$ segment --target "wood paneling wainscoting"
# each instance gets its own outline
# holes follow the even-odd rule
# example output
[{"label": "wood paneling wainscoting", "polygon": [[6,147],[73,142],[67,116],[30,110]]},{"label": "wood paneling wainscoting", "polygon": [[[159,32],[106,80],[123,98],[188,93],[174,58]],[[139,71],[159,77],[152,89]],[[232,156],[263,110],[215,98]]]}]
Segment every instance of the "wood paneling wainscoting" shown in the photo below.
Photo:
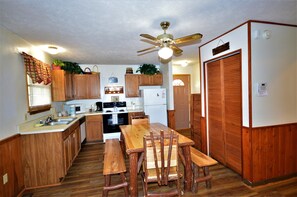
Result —
[{"label": "wood paneling wainscoting", "polygon": [[297,148],[297,122],[292,124],[278,125],[274,126],[254,128],[250,129],[245,127],[242,131],[243,133],[242,137],[243,151],[243,178],[251,184],[255,185],[273,181],[279,179],[285,178],[291,176],[297,175],[297,156],[296,152]]},{"label": "wood paneling wainscoting", "polygon": [[171,129],[175,129],[175,110],[167,110],[168,123],[168,127],[173,128]]},{"label": "wood paneling wainscoting", "polygon": [[[24,184],[24,179],[23,166],[21,158],[21,136],[18,134],[15,135],[10,137],[6,139],[0,141],[0,170],[1,174],[0,185],[0,196],[7,197],[11,197],[18,196],[18,194],[22,193],[25,187]],[[8,182],[5,184],[3,184],[2,178],[7,172],[8,178]]]}]

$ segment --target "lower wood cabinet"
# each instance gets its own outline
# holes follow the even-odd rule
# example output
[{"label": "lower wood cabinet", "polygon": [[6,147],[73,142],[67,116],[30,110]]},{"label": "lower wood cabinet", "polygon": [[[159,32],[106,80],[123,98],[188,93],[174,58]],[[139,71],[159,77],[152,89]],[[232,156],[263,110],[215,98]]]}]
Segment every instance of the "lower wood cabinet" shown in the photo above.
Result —
[{"label": "lower wood cabinet", "polygon": [[35,188],[47,186],[59,185],[67,173],[67,171],[72,164],[79,152],[81,147],[80,142],[80,132],[79,121],[77,121],[63,132],[51,132],[47,133],[35,134],[22,135],[22,158],[24,166],[24,179],[25,185],[27,189],[31,188]]},{"label": "lower wood cabinet", "polygon": [[80,137],[81,139],[80,132],[80,127],[78,127],[73,130],[72,130],[70,135],[64,139],[63,143],[64,159],[64,169],[66,173],[71,166],[74,160],[78,154],[81,148]]},{"label": "lower wood cabinet", "polygon": [[103,140],[103,131],[102,133],[103,128],[103,124],[102,115],[89,115],[91,116],[86,116],[86,141],[89,142],[99,141]]}]

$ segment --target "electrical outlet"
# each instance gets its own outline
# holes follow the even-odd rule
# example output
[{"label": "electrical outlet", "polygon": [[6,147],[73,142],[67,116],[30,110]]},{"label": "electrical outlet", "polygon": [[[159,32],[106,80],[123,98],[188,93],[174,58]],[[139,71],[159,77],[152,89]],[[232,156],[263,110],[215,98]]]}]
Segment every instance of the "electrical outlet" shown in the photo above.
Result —
[{"label": "electrical outlet", "polygon": [[7,173],[3,175],[3,184],[6,184],[8,181],[8,174]]}]

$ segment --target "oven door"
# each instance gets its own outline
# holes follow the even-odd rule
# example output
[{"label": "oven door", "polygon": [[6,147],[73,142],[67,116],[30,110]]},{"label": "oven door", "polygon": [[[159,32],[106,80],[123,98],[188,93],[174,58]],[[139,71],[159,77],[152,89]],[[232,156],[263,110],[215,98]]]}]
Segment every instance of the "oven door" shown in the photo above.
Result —
[{"label": "oven door", "polygon": [[120,132],[119,124],[120,125],[127,125],[128,123],[128,113],[121,113],[117,114],[103,114],[103,133],[113,133]]}]

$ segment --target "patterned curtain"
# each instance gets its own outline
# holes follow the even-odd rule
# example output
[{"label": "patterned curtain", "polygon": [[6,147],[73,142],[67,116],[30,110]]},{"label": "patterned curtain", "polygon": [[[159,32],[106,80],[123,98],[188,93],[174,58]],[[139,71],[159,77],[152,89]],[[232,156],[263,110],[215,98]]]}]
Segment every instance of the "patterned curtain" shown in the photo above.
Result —
[{"label": "patterned curtain", "polygon": [[45,85],[51,83],[51,74],[50,65],[43,62],[23,52],[22,55],[24,59],[25,69],[26,67],[26,72],[30,77],[31,78],[33,83],[40,83],[44,82]]}]

